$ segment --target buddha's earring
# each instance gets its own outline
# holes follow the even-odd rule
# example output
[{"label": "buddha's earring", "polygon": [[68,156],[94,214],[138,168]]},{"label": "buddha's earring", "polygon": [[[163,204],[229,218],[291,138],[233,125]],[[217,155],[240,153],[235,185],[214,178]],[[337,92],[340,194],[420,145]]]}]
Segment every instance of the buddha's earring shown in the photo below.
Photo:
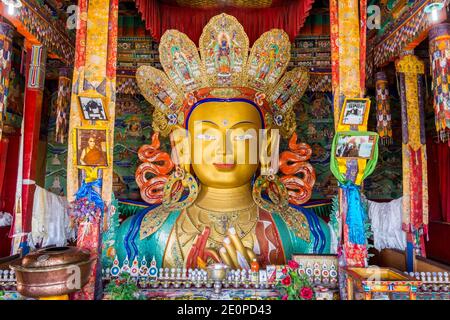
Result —
[{"label": "buddha's earring", "polygon": [[[259,176],[255,182],[253,189],[253,198],[255,202],[260,208],[270,212],[277,212],[284,209],[288,207],[288,194],[287,190],[285,186],[279,179],[277,175],[274,174],[266,176]],[[266,190],[268,197],[268,199],[261,194]]]},{"label": "buddha's earring", "polygon": [[[177,137],[173,131],[170,136],[172,148],[172,157],[177,165],[175,170],[169,177],[163,189],[163,206],[169,210],[182,210],[193,204],[197,197],[199,192],[199,187],[197,181],[193,175],[188,172],[188,169],[183,169],[183,166],[188,168],[185,162],[181,164],[180,155],[184,154],[181,150],[185,147],[182,139],[184,135],[184,131],[179,131]],[[188,194],[184,195],[186,189],[188,190]]]},{"label": "buddha's earring", "polygon": [[[196,179],[189,172],[185,172],[181,167],[177,167],[174,173],[171,174],[166,183],[164,187],[163,194],[163,206],[169,210],[182,210],[188,207],[193,204],[196,199],[198,195],[199,189]],[[182,195],[187,188],[189,193],[185,196]],[[181,188],[176,187],[179,183],[183,184]]]},{"label": "buddha's earring", "polygon": [[[276,212],[285,209],[289,206],[288,198],[289,199],[288,191],[277,175],[279,158],[279,143],[280,137],[278,132],[272,133],[271,137],[267,139],[263,136],[261,150],[264,150],[270,146],[271,150],[270,160],[268,162],[266,157],[264,157],[262,151],[260,155],[261,175],[256,180],[253,186],[253,190],[252,194],[255,202],[260,208],[270,212]],[[264,191],[266,192],[267,196],[263,196]]]}]

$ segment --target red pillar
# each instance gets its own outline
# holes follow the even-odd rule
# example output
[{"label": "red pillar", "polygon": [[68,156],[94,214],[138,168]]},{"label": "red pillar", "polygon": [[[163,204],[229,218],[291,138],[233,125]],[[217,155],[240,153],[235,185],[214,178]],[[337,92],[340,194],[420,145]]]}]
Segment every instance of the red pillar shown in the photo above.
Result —
[{"label": "red pillar", "polygon": [[5,172],[6,166],[6,162],[8,149],[9,139],[7,138],[2,138],[0,141],[0,210],[2,210],[4,205],[3,203],[3,199],[1,199],[2,190],[3,190]]},{"label": "red pillar", "polygon": [[[4,183],[7,154],[8,149],[9,139],[7,138],[2,138],[0,141],[0,211],[1,209],[3,212],[4,202],[2,195],[2,192]],[[10,226],[0,227],[0,258],[10,255],[10,241],[8,237],[8,234],[10,230]]]},{"label": "red pillar", "polygon": [[[31,232],[32,211],[33,207],[33,200],[35,188],[36,165],[38,148],[39,137],[45,75],[46,51],[42,45],[32,45],[27,51],[27,61],[26,66],[27,70],[24,109],[24,119],[23,156],[22,203],[22,232],[26,234]],[[26,242],[28,237],[22,236],[21,248],[27,248]]]}]

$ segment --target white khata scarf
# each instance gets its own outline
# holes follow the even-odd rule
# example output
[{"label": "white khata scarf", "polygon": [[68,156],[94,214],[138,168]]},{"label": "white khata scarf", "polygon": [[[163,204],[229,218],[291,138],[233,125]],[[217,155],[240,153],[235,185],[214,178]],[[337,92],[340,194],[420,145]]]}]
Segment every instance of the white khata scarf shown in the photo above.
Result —
[{"label": "white khata scarf", "polygon": [[384,203],[379,203],[371,201],[368,201],[368,212],[374,239],[374,246],[378,251],[386,248],[393,249],[405,250],[406,246],[406,234],[402,229],[402,198],[399,198],[390,202]]},{"label": "white khata scarf", "polygon": [[58,196],[36,185],[36,190],[34,195],[34,199],[32,217],[32,231],[29,237],[29,244],[32,249],[36,249],[36,246],[45,247],[50,245],[63,246],[67,244],[67,240],[74,237],[74,231],[70,228],[69,209],[69,205],[66,197]]}]

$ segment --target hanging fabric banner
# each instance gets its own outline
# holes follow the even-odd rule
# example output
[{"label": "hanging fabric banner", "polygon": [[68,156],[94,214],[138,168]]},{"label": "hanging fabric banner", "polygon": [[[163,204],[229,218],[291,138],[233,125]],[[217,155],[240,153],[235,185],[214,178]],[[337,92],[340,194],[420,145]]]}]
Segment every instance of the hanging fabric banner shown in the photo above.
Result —
[{"label": "hanging fabric banner", "polygon": [[435,121],[438,136],[441,141],[448,141],[450,147],[450,83],[449,79],[450,69],[450,23],[443,23],[435,26],[430,30],[429,37],[429,49],[431,61],[432,82],[434,99]]},{"label": "hanging fabric banner", "polygon": [[383,145],[388,145],[392,144],[392,132],[391,119],[390,102],[388,82],[386,74],[383,72],[378,72],[376,75],[376,87],[377,119],[377,131],[380,137],[380,140]]},{"label": "hanging fabric banner", "polygon": [[[334,109],[339,108],[340,104],[339,93],[339,34],[338,13],[338,9],[337,0],[330,0],[330,23],[331,27],[330,34],[330,38],[332,66],[332,80],[333,98],[334,102],[333,103]],[[335,127],[337,127],[339,116],[339,111],[334,110]]]},{"label": "hanging fabric banner", "polygon": [[67,138],[68,133],[69,117],[70,102],[71,94],[71,85],[70,72],[68,68],[61,68],[58,81],[58,92],[56,106],[56,123],[55,142],[62,144],[64,144]]},{"label": "hanging fabric banner", "polygon": [[366,67],[367,45],[367,31],[366,33],[367,27],[367,0],[359,0],[360,8],[360,88],[364,91],[366,84]]},{"label": "hanging fabric banner", "polygon": [[330,21],[331,27],[330,31],[331,49],[332,71],[332,81],[334,101],[334,112],[335,126],[337,126],[339,120],[341,108],[344,102],[345,98],[356,98],[363,97],[365,90],[365,72],[366,50],[365,40],[366,38],[366,30],[361,25],[361,23],[366,24],[366,10],[360,10],[360,1],[352,0],[330,0]]},{"label": "hanging fabric banner", "polygon": [[404,56],[396,62],[396,69],[398,74],[402,112],[402,143],[403,185],[403,218],[402,224],[404,231],[408,233],[408,242],[413,244],[415,249],[415,253],[420,255],[425,256],[425,252],[424,237],[427,233],[428,219],[428,192],[426,151],[425,128],[424,120],[425,64],[415,56],[409,54]]},{"label": "hanging fabric banner", "polygon": [[1,61],[0,68],[0,139],[2,138],[3,122],[5,119],[8,97],[10,77],[11,67],[12,45],[12,41],[13,31],[12,27],[8,24],[0,21],[0,57]]}]

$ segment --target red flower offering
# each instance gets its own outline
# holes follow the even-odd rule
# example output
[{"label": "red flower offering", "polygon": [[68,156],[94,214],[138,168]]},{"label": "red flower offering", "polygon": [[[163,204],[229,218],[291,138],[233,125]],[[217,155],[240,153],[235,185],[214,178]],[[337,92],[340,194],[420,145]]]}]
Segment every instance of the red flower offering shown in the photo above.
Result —
[{"label": "red flower offering", "polygon": [[296,261],[291,260],[288,262],[288,266],[292,269],[296,269],[300,266],[299,265]]},{"label": "red flower offering", "polygon": [[300,295],[302,299],[309,300],[311,300],[313,296],[313,290],[311,288],[307,287],[303,287],[300,291]]},{"label": "red flower offering", "polygon": [[283,285],[288,286],[291,284],[291,277],[289,276],[287,276],[283,278],[281,282],[282,282]]}]

